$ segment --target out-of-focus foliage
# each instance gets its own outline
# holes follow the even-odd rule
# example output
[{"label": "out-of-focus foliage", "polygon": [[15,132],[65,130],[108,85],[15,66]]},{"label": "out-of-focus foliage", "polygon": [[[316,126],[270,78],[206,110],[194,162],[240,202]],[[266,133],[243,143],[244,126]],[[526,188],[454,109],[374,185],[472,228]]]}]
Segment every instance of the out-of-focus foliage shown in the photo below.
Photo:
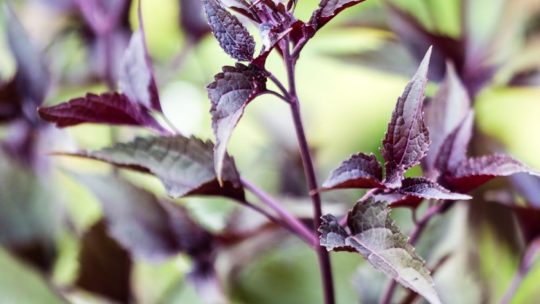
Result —
[{"label": "out-of-focus foliage", "polygon": [[[126,301],[142,303],[224,303],[224,292],[235,303],[321,303],[315,255],[303,243],[251,211],[222,199],[189,197],[166,203],[179,208],[200,229],[215,238],[207,255],[174,249],[172,259],[150,263],[126,252],[114,237],[103,197],[77,184],[74,175],[110,174],[110,168],[93,161],[47,155],[51,152],[102,148],[116,142],[127,142],[148,132],[122,126],[109,127],[84,124],[61,132],[38,118],[36,108],[41,105],[50,106],[90,93],[101,94],[118,90],[124,53],[132,33],[139,28],[135,0],[23,0],[2,2],[0,41],[0,228],[0,302],[43,303]],[[324,26],[304,49],[297,70],[298,93],[302,100],[306,127],[321,179],[349,155],[360,151],[373,152],[381,160],[378,148],[397,99],[430,44],[435,49],[427,95],[433,97],[430,106],[444,98],[435,94],[451,62],[456,73],[444,84],[451,88],[453,76],[463,81],[462,95],[467,94],[476,113],[473,141],[469,147],[470,157],[504,151],[536,169],[540,169],[540,141],[536,140],[540,124],[540,3],[536,0],[407,0],[393,1],[369,0],[346,10],[322,8],[318,17]],[[540,216],[537,179],[493,180],[472,195],[481,199],[457,204],[455,208],[432,221],[416,247],[432,270],[436,288],[443,303],[498,303],[514,277],[529,242],[539,237]],[[211,100],[206,97],[205,86],[212,81],[213,74],[232,61],[211,35],[198,0],[143,0],[142,13],[149,58],[139,44],[136,58],[151,59],[161,110],[144,97],[137,104],[135,125],[156,125],[157,132],[178,129],[184,134],[212,138]],[[223,136],[240,174],[283,198],[286,207],[303,218],[310,218],[310,206],[305,197],[305,183],[287,106],[269,94],[241,109],[243,117],[229,141],[229,133]],[[384,284],[370,281],[375,276],[358,255],[336,254],[333,258],[338,303],[357,303],[359,294],[363,303],[371,303],[382,295]],[[512,303],[532,303],[539,297],[540,264],[535,263],[518,288]],[[166,190],[154,179],[140,173],[129,173],[122,170],[115,172],[146,196],[164,197]],[[324,211],[338,215],[350,208],[358,197],[357,189],[323,194]],[[307,22],[319,4],[317,0],[299,0],[294,13]],[[391,215],[406,233],[413,225],[409,211],[397,209]],[[267,58],[265,65],[280,77],[285,74],[276,51]],[[260,46],[259,29],[245,18],[239,18]],[[77,109],[71,119],[91,119],[86,109]],[[499,184],[513,182],[515,191],[500,191]],[[113,280],[98,285],[95,273]],[[124,84],[121,96],[136,96]],[[400,290],[394,299],[407,296],[407,290]],[[459,125],[464,113],[453,113]],[[519,190],[526,182],[532,193]],[[215,246],[223,250],[214,256]],[[211,175],[212,186],[219,184]]]}]

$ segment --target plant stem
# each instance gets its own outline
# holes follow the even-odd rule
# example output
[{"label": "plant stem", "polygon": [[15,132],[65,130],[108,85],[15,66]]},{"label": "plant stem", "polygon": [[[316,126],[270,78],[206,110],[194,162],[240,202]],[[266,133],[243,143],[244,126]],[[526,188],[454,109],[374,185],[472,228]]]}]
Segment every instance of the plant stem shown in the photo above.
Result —
[{"label": "plant stem", "polygon": [[[432,218],[437,215],[446,211],[453,205],[453,201],[444,201],[444,202],[433,206],[428,209],[422,217],[416,222],[415,227],[410,235],[409,242],[411,245],[415,245],[418,240]],[[391,279],[386,288],[380,303],[383,304],[390,304],[397,286],[397,282],[395,280]]]},{"label": "plant stem", "polygon": [[[295,73],[295,63],[297,58],[290,56],[289,43],[287,40],[287,44],[282,46],[289,84],[289,101],[293,120],[298,141],[305,174],[314,211],[314,217],[313,221],[315,229],[320,228],[322,213],[322,205],[320,196],[317,190],[317,181],[312,158],[308,143],[306,138],[300,110],[300,103],[296,92]],[[316,248],[323,287],[324,295],[324,303],[329,304],[334,304],[335,302],[333,279],[329,254],[324,247],[318,245]]]},{"label": "plant stem", "polygon": [[509,304],[514,296],[520,285],[523,280],[531,269],[538,253],[540,253],[540,238],[536,238],[528,247],[523,257],[519,267],[518,271],[514,277],[510,286],[504,295],[500,303],[503,304]]},{"label": "plant stem", "polygon": [[277,202],[269,195],[250,182],[242,178],[241,177],[241,181],[244,187],[247,189],[262,201],[266,205],[273,210],[279,215],[282,222],[284,224],[292,231],[305,241],[312,247],[317,248],[318,240],[312,232],[303,224],[295,217],[286,210]]}]

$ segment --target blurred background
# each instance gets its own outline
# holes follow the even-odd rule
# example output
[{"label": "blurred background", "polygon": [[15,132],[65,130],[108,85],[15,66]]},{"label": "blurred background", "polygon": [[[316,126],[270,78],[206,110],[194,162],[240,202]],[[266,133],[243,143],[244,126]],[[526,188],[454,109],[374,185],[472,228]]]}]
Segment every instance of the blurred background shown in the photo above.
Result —
[{"label": "blurred background", "polygon": [[[114,74],[132,30],[138,25],[135,3],[128,3],[108,42],[94,34],[85,21],[75,0],[20,0],[2,4],[0,39],[0,138],[3,142],[0,158],[0,303],[115,303],[208,303],[186,278],[193,264],[183,253],[160,263],[133,258],[127,276],[113,254],[101,254],[110,266],[100,269],[98,282],[108,276],[116,287],[130,290],[128,299],[111,297],[115,292],[100,293],[80,277],[85,266],[84,251],[92,251],[89,231],[98,230],[102,211],[95,195],[71,176],[78,174],[107,174],[112,168],[101,163],[49,155],[53,152],[103,148],[115,141],[127,141],[146,132],[135,128],[85,125],[59,130],[38,119],[30,107],[13,116],[6,100],[14,96],[10,82],[28,68],[36,78],[42,65],[48,70],[48,88],[39,96],[22,96],[50,106],[91,92],[102,93],[115,85]],[[377,153],[395,102],[418,64],[413,31],[396,31],[396,14],[380,0],[369,0],[343,12],[313,38],[303,52],[297,67],[297,86],[302,103],[307,135],[314,151],[319,179],[324,180],[332,169],[351,154],[361,151]],[[540,171],[540,2],[536,0],[404,0],[392,2],[427,31],[459,42],[466,36],[491,75],[479,88],[471,87],[481,150],[504,151]],[[511,211],[495,204],[474,201],[457,204],[451,211],[433,221],[416,249],[433,266],[443,257],[447,259],[433,277],[444,303],[498,303],[514,276],[525,246]],[[181,132],[212,140],[209,104],[205,88],[222,66],[235,64],[220,48],[203,21],[198,0],[143,0],[143,14],[149,51],[153,61],[165,115]],[[316,256],[299,240],[274,227],[249,241],[220,252],[216,267],[232,303],[322,303]],[[262,96],[250,104],[228,147],[242,175],[279,197],[290,211],[308,218],[312,207],[307,199],[300,161],[287,105],[273,96]],[[338,303],[376,303],[387,279],[366,265],[358,254],[332,254]],[[225,199],[196,198],[175,199],[208,230],[218,232],[231,227],[231,216],[238,225],[257,226],[263,220]],[[12,46],[25,38],[8,34],[7,21],[15,15],[36,52],[42,53],[42,62],[20,61]],[[518,289],[512,303],[539,303],[540,264],[536,264]],[[346,191],[324,194],[324,211],[339,214],[351,207],[363,191]],[[164,198],[165,190],[157,180],[141,174],[122,172],[131,182]],[[295,12],[299,19],[308,20],[319,1],[299,0]],[[412,226],[410,209],[395,209],[392,214],[406,233]],[[282,80],[285,75],[279,55],[272,53],[266,66]],[[99,5],[107,13],[115,1],[80,1]],[[435,76],[427,95],[437,92],[438,80]],[[106,49],[114,55],[109,63],[102,57]],[[257,40],[257,29],[245,22]]]}]

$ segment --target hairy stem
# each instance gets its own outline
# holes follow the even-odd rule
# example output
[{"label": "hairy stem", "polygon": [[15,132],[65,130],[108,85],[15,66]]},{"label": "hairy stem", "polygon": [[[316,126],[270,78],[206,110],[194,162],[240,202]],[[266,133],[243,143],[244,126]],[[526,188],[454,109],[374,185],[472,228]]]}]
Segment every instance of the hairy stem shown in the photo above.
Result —
[{"label": "hairy stem", "polygon": [[[429,208],[422,217],[417,221],[413,230],[410,235],[409,242],[411,245],[415,245],[423,232],[432,218],[446,211],[453,205],[453,201],[445,201],[442,203],[440,203]],[[397,286],[397,282],[392,279],[388,284],[384,292],[380,302],[382,304],[390,304]]]},{"label": "hairy stem", "polygon": [[[296,57],[291,57],[288,42],[287,40],[287,44],[282,46],[289,84],[289,94],[288,94],[291,111],[301,155],[305,174],[314,211],[314,219],[313,221],[315,229],[320,228],[322,213],[322,205],[320,196],[317,190],[317,181],[312,158],[308,143],[306,138],[300,110],[300,105],[296,90],[295,75],[295,67]],[[319,244],[316,247],[324,293],[324,304],[334,304],[335,300],[332,270],[329,255],[326,249]]]},{"label": "hairy stem", "polygon": [[286,225],[288,229],[292,231],[305,241],[312,247],[317,247],[318,241],[314,234],[303,224],[295,217],[286,210],[277,202],[269,195],[250,182],[243,178],[241,178],[242,185],[258,198],[266,205],[273,210],[279,215],[282,222]]},{"label": "hairy stem", "polygon": [[528,247],[523,257],[518,270],[512,281],[510,286],[502,298],[500,304],[509,304],[517,291],[523,280],[531,269],[537,256],[540,252],[540,238],[536,238]]}]

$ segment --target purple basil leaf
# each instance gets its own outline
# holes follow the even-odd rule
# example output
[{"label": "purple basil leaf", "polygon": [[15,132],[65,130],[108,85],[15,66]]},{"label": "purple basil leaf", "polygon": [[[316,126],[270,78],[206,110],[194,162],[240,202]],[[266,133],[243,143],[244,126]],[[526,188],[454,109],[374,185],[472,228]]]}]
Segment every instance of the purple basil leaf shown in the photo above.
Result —
[{"label": "purple basil leaf", "polygon": [[439,170],[441,174],[446,174],[446,172],[453,172],[459,165],[461,163],[466,160],[468,147],[473,132],[474,116],[474,111],[470,109],[467,115],[450,135],[448,135],[440,147],[435,160],[435,167]]},{"label": "purple basil leaf", "polygon": [[154,78],[153,71],[144,36],[144,27],[141,12],[141,6],[139,2],[138,10],[139,22],[139,29],[132,34],[128,47],[125,52],[121,65],[119,77],[119,86],[123,93],[128,96],[129,100],[141,104],[147,108],[162,112],[156,83]]},{"label": "purple basil leaf", "polygon": [[513,204],[507,206],[513,211],[516,216],[526,241],[528,243],[539,237],[540,237],[540,209],[532,206],[521,206]]},{"label": "purple basil leaf", "polygon": [[439,34],[428,31],[416,18],[393,4],[386,2],[388,8],[390,24],[393,30],[400,38],[400,39],[418,61],[422,59],[425,51],[428,47],[433,46],[433,57],[430,65],[429,78],[438,81],[444,78],[445,72],[446,62],[451,61],[460,72],[465,62],[465,44],[463,39],[459,40]]},{"label": "purple basil leaf", "polygon": [[313,25],[318,29],[322,27],[343,10],[347,8],[356,5],[366,0],[321,0],[318,9],[314,13],[309,23]]},{"label": "purple basil leaf", "polygon": [[77,176],[75,177],[88,187],[96,196],[101,204],[110,235],[136,257],[153,261],[159,261],[182,252],[190,254],[197,254],[210,248],[212,238],[210,234],[191,219],[186,210],[180,206],[170,202],[158,200],[153,194],[135,186],[124,180],[111,176]]},{"label": "purple basil leaf", "polygon": [[330,177],[324,182],[322,186],[324,190],[347,188],[371,188],[382,187],[382,168],[376,158],[373,154],[367,155],[363,153],[358,153],[353,155],[332,172]]},{"label": "purple basil leaf", "polygon": [[428,153],[422,162],[423,171],[432,172],[435,168],[435,162],[444,141],[463,121],[469,112],[470,108],[470,100],[466,90],[455,71],[454,67],[449,63],[446,69],[446,76],[437,93],[430,103],[426,106],[425,113],[426,124],[429,130],[431,143]]},{"label": "purple basil leaf", "polygon": [[424,199],[435,200],[469,200],[473,198],[471,196],[458,193],[454,193],[435,182],[425,178],[421,177],[415,178],[407,178],[403,180],[402,187],[398,191],[403,194]]},{"label": "purple basil leaf", "polygon": [[254,66],[246,66],[237,62],[236,67],[227,66],[223,67],[223,72],[216,75],[214,81],[207,86],[208,96],[212,103],[211,110],[213,131],[216,138],[215,155],[214,160],[216,173],[219,181],[222,178],[223,165],[226,153],[226,148],[229,140],[235,127],[243,115],[244,110],[248,103],[258,95],[265,91],[266,83],[266,78],[263,72]]},{"label": "purple basil leaf", "polygon": [[190,40],[195,43],[199,41],[211,31],[205,18],[203,8],[201,1],[185,0],[179,0],[180,8],[180,24],[182,29]]},{"label": "purple basil leaf", "polygon": [[55,123],[59,127],[68,127],[84,123],[96,123],[118,125],[126,125],[146,127],[151,128],[161,133],[167,133],[142,105],[130,102],[127,96],[119,93],[106,93],[99,95],[88,93],[86,97],[76,98],[61,104],[49,107],[42,107],[38,109],[39,114],[43,120]]},{"label": "purple basil leaf", "polygon": [[511,79],[509,81],[508,85],[514,87],[540,86],[540,68],[531,68],[521,71],[520,71],[513,75]]},{"label": "purple basil leaf", "polygon": [[321,217],[321,226],[317,229],[320,233],[320,245],[324,247],[329,251],[347,251],[354,252],[354,248],[347,245],[345,241],[348,235],[345,229],[339,224],[339,220],[332,215],[328,214]]},{"label": "purple basil leaf", "polygon": [[90,227],[82,237],[81,244],[81,250],[79,256],[79,267],[78,274],[75,285],[83,289],[100,295],[120,303],[129,303],[132,299],[131,283],[132,261],[128,252],[124,249],[113,239],[108,234],[106,225],[104,221],[99,221]]},{"label": "purple basil leaf", "polygon": [[178,135],[171,137],[159,137],[137,138],[133,142],[117,144],[109,148],[97,151],[81,152],[67,155],[78,156],[103,161],[124,168],[152,174],[159,178],[164,185],[169,195],[175,198],[190,195],[218,195],[242,200],[244,196],[244,191],[241,185],[239,175],[233,159],[229,155],[224,156],[222,177],[223,187],[218,184],[214,168],[213,154],[214,146],[210,141],[205,142],[194,137],[188,138]]},{"label": "purple basil leaf", "polygon": [[427,84],[427,77],[429,62],[431,54],[431,47],[426,54],[416,73],[406,87],[401,97],[399,98],[388,126],[385,138],[382,144],[382,153],[385,160],[386,174],[386,178],[385,183],[391,188],[398,188],[401,184],[404,172],[408,169],[418,164],[422,158],[426,155],[429,145],[429,134],[424,122],[422,110],[425,88]]},{"label": "purple basil leaf", "polygon": [[465,160],[449,175],[444,176],[445,185],[454,190],[461,192],[467,192],[483,184],[496,177],[509,176],[518,173],[527,173],[538,176],[539,174],[530,170],[529,168],[518,161],[506,155],[491,155],[487,156],[477,157]]},{"label": "purple basil leaf", "polygon": [[428,301],[433,304],[441,303],[436,291],[433,286],[433,281],[423,259],[416,254],[414,248],[409,244],[406,236],[402,234],[397,226],[390,216],[390,210],[385,203],[372,200],[365,202],[357,203],[348,216],[348,227],[351,233],[347,235],[343,228],[339,227],[336,219],[330,216],[323,217],[323,223],[321,227],[321,245],[326,246],[328,250],[336,249],[341,250],[348,250],[353,249],[361,255],[376,269],[382,272],[405,287],[413,290],[424,297]]},{"label": "purple basil leaf", "polygon": [[35,108],[43,102],[46,96],[49,87],[50,79],[49,72],[41,55],[37,48],[29,39],[27,34],[9,5],[4,5],[8,42],[16,62],[17,66],[17,71],[15,77],[15,81],[20,98],[20,106],[23,113],[32,120],[36,119]]},{"label": "purple basil leaf", "polygon": [[422,203],[423,200],[424,199],[416,196],[402,194],[398,191],[394,191],[389,193],[382,193],[374,195],[374,200],[379,201],[385,202],[392,208],[397,208],[404,207],[408,208],[415,209]]},{"label": "purple basil leaf", "polygon": [[220,0],[202,0],[208,21],[214,35],[225,52],[234,58],[241,61],[252,61],[255,49],[255,41],[240,21],[223,7]]}]

